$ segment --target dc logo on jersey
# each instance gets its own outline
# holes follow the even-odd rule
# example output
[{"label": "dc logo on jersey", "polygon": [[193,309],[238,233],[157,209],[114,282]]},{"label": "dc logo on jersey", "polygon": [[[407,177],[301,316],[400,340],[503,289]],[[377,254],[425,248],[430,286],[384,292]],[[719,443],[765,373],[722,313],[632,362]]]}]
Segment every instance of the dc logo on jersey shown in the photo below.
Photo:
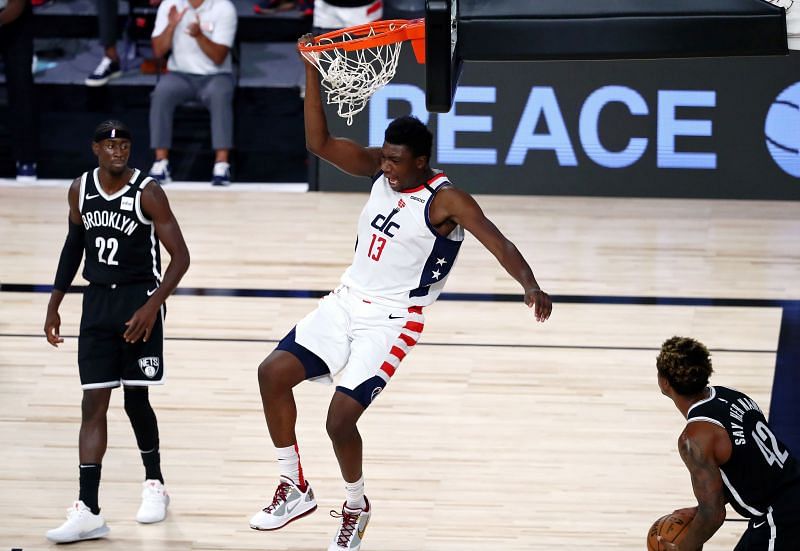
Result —
[{"label": "dc logo on jersey", "polygon": [[145,376],[149,378],[155,377],[159,370],[159,357],[145,357],[139,359],[138,362],[140,368]]},{"label": "dc logo on jersey", "polygon": [[778,166],[789,175],[800,178],[800,81],[783,90],[770,107],[765,120],[765,137],[767,149]]},{"label": "dc logo on jersey", "polygon": [[382,389],[382,387],[376,387],[372,392],[370,398],[370,403],[374,401],[379,394],[381,393]]},{"label": "dc logo on jersey", "polygon": [[[399,212],[399,208],[394,208],[388,216],[380,214],[375,217],[371,223],[371,226],[389,237],[394,237],[395,235],[394,230],[399,229],[400,225],[390,220]],[[402,206],[406,205],[404,202]]]}]

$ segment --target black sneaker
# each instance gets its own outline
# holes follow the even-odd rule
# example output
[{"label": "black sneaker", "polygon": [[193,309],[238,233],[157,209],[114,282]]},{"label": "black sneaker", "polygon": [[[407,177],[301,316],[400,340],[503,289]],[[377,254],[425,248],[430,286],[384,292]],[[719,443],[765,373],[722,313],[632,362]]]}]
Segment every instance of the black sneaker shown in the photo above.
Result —
[{"label": "black sneaker", "polygon": [[104,56],[94,71],[85,81],[86,86],[97,87],[105,85],[112,79],[122,75],[121,67],[118,61],[114,61],[108,57]]}]

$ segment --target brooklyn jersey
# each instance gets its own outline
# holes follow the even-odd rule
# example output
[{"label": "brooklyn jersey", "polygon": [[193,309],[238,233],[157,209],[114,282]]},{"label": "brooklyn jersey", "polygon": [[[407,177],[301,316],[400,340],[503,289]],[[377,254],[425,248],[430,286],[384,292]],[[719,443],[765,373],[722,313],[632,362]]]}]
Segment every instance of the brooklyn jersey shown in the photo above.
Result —
[{"label": "brooklyn jersey", "polygon": [[446,237],[440,236],[430,222],[429,211],[432,200],[443,187],[451,184],[443,173],[438,173],[428,182],[416,188],[398,192],[391,189],[383,174],[379,173],[374,181],[370,196],[359,217],[357,239],[353,261],[342,277],[342,283],[359,293],[369,297],[376,302],[392,306],[426,306],[434,302],[440,293],[454,264],[464,236],[463,230],[459,225]]},{"label": "brooklyn jersey", "polygon": [[84,245],[86,254],[83,275],[85,279],[91,283],[110,285],[150,281],[161,283],[160,245],[152,223],[144,214],[141,207],[141,192],[153,180],[135,169],[129,183],[113,195],[108,195],[99,184],[97,168],[82,175],[80,185],[79,209],[85,230]]},{"label": "brooklyn jersey", "polygon": [[785,445],[774,435],[758,405],[749,397],[735,390],[720,386],[711,386],[710,397],[695,404],[690,408],[687,416],[688,422],[705,421],[723,427],[727,432],[732,444],[732,453],[730,459],[720,467],[728,501],[738,513],[746,517],[763,516],[785,488],[793,484],[800,484],[800,467]]}]

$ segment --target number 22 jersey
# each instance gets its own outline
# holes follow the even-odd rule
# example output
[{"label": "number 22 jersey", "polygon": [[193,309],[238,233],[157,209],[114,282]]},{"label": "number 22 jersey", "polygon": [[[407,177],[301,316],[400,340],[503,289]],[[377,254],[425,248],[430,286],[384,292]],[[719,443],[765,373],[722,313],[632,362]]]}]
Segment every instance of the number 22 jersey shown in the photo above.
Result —
[{"label": "number 22 jersey", "polygon": [[80,183],[79,210],[85,230],[84,245],[86,254],[83,275],[85,279],[91,283],[106,285],[145,282],[161,283],[160,246],[153,223],[144,214],[141,207],[141,194],[146,185],[152,185],[152,179],[135,169],[128,184],[112,195],[107,194],[99,184],[97,168],[82,175]]}]

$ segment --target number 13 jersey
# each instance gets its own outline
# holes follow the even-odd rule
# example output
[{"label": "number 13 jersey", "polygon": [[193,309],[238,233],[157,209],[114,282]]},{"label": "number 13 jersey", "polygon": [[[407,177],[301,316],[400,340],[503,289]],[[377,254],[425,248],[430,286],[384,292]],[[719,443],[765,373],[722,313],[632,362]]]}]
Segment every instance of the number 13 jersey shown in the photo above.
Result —
[{"label": "number 13 jersey", "polygon": [[464,237],[463,227],[457,226],[445,237],[441,236],[431,224],[429,217],[430,203],[443,186],[452,185],[443,173],[439,173],[419,187],[398,192],[392,190],[381,171],[375,178],[369,198],[359,217],[355,251],[353,261],[342,277],[343,284],[377,303],[392,306],[427,306],[434,302],[439,295],[454,264]]},{"label": "number 13 jersey", "polygon": [[727,500],[739,514],[749,518],[766,515],[769,507],[781,496],[781,492],[789,486],[800,483],[800,466],[782,442],[774,435],[758,405],[745,394],[723,386],[711,386],[709,398],[694,404],[688,411],[687,422],[704,421],[724,427],[732,443],[732,454],[727,462],[720,466]]}]

